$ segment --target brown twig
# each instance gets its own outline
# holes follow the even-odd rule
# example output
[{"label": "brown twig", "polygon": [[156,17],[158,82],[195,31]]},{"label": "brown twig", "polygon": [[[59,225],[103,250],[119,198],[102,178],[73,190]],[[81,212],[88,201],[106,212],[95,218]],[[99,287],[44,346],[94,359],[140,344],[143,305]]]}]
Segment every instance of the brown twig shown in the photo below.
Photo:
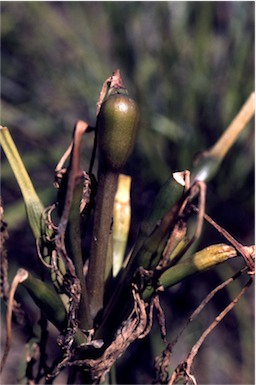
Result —
[{"label": "brown twig", "polygon": [[[252,257],[249,252],[247,248],[241,244],[226,230],[214,221],[210,216],[205,213],[204,214],[204,219],[210,224],[225,238],[231,243],[234,247],[243,257],[250,272],[254,272],[255,267],[254,264]],[[194,211],[198,212],[198,207],[197,209],[195,206],[193,207]]]},{"label": "brown twig", "polygon": [[[215,319],[209,326],[202,334],[198,340],[194,345],[191,350],[186,360],[177,366],[170,379],[167,385],[173,385],[179,377],[183,377],[187,383],[189,379],[194,385],[198,384],[197,383],[195,377],[191,373],[191,368],[194,359],[197,354],[199,349],[203,343],[206,338],[210,333],[222,320],[234,307],[241,298],[245,293],[253,282],[253,278],[251,276],[247,283],[235,298],[225,308]],[[188,322],[197,315],[199,314],[204,307],[206,305],[216,292],[220,290],[241,274],[245,269],[243,270],[233,277],[227,280],[220,285],[211,292],[204,300],[195,311],[190,318]],[[171,352],[174,344],[169,344],[169,351]],[[177,336],[179,337],[181,333]]]},{"label": "brown twig", "polygon": [[8,238],[7,224],[4,218],[4,210],[2,202],[2,200],[0,197],[0,227],[1,225],[0,232],[0,257],[1,255],[0,261],[1,265],[0,270],[0,297],[4,298],[6,300],[8,297],[9,290],[8,275],[8,268],[7,251],[5,245],[5,243]]},{"label": "brown twig", "polygon": [[165,342],[163,343],[167,343],[166,335],[167,335],[165,320],[165,315],[160,303],[159,295],[158,295],[153,298],[154,303],[154,306],[157,312],[158,321],[159,323],[162,340]]},{"label": "brown twig", "polygon": [[199,315],[204,308],[215,295],[218,292],[224,288],[246,271],[248,269],[242,269],[242,270],[235,274],[233,277],[229,278],[225,281],[213,289],[204,299],[191,315],[183,328],[176,338],[175,341],[172,345],[173,346],[184,331],[189,324],[191,322]]},{"label": "brown twig", "polygon": [[167,368],[169,367],[171,360],[171,355],[174,347],[177,343],[179,339],[190,323],[201,313],[204,308],[210,301],[215,295],[218,292],[224,288],[233,281],[239,277],[239,276],[247,271],[247,268],[244,268],[232,277],[228,279],[224,282],[219,285],[210,292],[203,300],[190,316],[185,324],[181,330],[177,335],[166,347],[161,356],[156,358],[155,366],[158,376],[162,382],[160,383],[166,383],[165,379],[168,375]]},{"label": "brown twig", "polygon": [[210,333],[220,322],[234,307],[241,298],[245,293],[253,282],[253,278],[250,278],[246,284],[240,292],[233,300],[229,305],[225,307],[225,309],[221,312],[219,314],[211,324],[204,332],[193,347],[192,348],[188,356],[186,361],[187,365],[187,367],[186,371],[189,376],[191,368],[194,359],[199,349],[206,338]]},{"label": "brown twig", "polygon": [[[0,298],[4,298],[3,299],[6,304],[8,301],[10,290],[10,286],[8,280],[8,255],[7,250],[5,246],[5,243],[9,236],[7,228],[7,222],[5,221],[3,203],[0,197]],[[25,321],[25,314],[20,305],[16,300],[13,300],[13,312],[15,315],[17,321],[20,325],[24,325]]]},{"label": "brown twig", "polygon": [[14,304],[14,297],[18,284],[24,281],[28,277],[28,273],[27,271],[23,269],[19,269],[13,279],[10,289],[8,301],[7,305],[6,320],[6,339],[4,353],[1,361],[0,368],[0,373],[1,373],[4,367],[9,352],[12,339],[11,330],[11,325],[12,315]]}]

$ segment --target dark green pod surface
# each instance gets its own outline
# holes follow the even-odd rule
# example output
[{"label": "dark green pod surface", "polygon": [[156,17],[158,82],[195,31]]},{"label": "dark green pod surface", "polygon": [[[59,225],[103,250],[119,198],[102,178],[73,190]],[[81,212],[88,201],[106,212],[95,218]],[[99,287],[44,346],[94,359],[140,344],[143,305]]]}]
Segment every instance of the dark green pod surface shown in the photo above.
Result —
[{"label": "dark green pod surface", "polygon": [[102,162],[104,166],[113,170],[119,170],[126,162],[133,149],[138,121],[138,107],[134,100],[130,98],[126,95],[117,93],[108,97],[108,98],[102,105],[98,117],[97,126],[98,124],[98,134],[100,157],[100,162]]}]

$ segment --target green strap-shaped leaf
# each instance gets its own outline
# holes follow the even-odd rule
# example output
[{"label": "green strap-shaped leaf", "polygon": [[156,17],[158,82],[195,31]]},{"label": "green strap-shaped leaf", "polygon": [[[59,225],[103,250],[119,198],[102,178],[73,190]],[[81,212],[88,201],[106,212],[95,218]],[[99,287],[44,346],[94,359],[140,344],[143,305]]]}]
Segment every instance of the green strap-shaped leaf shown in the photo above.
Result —
[{"label": "green strap-shaped leaf", "polygon": [[[21,283],[28,291],[30,295],[33,299],[35,303],[42,311],[44,315],[59,331],[63,331],[67,324],[66,311],[64,306],[58,294],[46,283],[35,277],[30,273],[27,272],[26,278]],[[87,343],[87,338],[85,334],[79,329],[78,329],[75,336],[75,344],[79,346],[79,345]],[[24,270],[23,268],[18,270]]]},{"label": "green strap-shaped leaf", "polygon": [[[180,282],[192,276],[203,272],[224,262],[229,259],[233,258],[237,256],[237,251],[233,246],[224,244],[215,244],[207,247],[195,253],[190,257],[180,262],[176,265],[163,272],[159,279],[159,285],[165,288],[171,287]],[[144,298],[148,298],[153,294],[154,289],[150,287],[144,291],[143,296]],[[250,247],[247,247],[248,252],[252,255],[254,254],[254,246]]]},{"label": "green strap-shaped leaf", "polygon": [[221,163],[229,150],[237,139],[239,135],[253,116],[255,111],[255,93],[253,92],[248,98],[236,116],[219,139],[214,145],[213,147],[203,153],[199,160],[197,166],[193,170],[191,178],[192,183],[195,180],[199,180],[207,182],[213,178],[217,172]]},{"label": "green strap-shaped leaf", "polygon": [[36,304],[43,312],[45,317],[50,321],[60,330],[64,328],[66,321],[66,313],[65,308],[59,296],[55,291],[51,289],[49,285],[39,279],[34,277],[31,273],[29,273],[26,280],[25,279],[22,283],[26,288]]},{"label": "green strap-shaped leaf", "polygon": [[17,149],[15,144],[11,136],[7,127],[0,126],[0,135],[1,145],[4,151],[10,165],[16,178],[18,184],[20,188],[24,201],[29,224],[35,238],[36,239],[40,237],[41,219],[43,208],[43,206],[38,196],[35,191],[34,187],[23,163]]}]

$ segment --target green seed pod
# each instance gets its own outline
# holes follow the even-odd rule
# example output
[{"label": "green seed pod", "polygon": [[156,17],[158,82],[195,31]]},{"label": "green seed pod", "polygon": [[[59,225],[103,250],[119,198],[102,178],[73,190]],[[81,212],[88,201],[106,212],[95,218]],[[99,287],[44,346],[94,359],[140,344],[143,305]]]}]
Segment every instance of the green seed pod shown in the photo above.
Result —
[{"label": "green seed pod", "polygon": [[106,101],[102,105],[98,117],[97,124],[99,132],[98,133],[99,147],[100,161],[104,168],[118,171],[126,162],[133,148],[135,138],[138,119],[138,107],[134,100],[122,93],[116,93],[116,94],[109,96]]}]

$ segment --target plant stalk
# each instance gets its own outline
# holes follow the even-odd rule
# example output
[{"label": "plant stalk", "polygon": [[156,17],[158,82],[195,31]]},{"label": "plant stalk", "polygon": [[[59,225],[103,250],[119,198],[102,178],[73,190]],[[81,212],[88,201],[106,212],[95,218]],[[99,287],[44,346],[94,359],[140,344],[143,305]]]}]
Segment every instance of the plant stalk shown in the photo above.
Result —
[{"label": "plant stalk", "polygon": [[98,185],[96,199],[96,207],[94,217],[93,233],[92,238],[91,250],[89,267],[87,279],[87,289],[90,294],[89,299],[89,304],[91,317],[94,319],[103,306],[105,279],[105,270],[107,262],[107,254],[109,238],[112,223],[114,199],[117,187],[118,177],[118,173],[115,171],[109,171],[103,170],[99,172]]}]

